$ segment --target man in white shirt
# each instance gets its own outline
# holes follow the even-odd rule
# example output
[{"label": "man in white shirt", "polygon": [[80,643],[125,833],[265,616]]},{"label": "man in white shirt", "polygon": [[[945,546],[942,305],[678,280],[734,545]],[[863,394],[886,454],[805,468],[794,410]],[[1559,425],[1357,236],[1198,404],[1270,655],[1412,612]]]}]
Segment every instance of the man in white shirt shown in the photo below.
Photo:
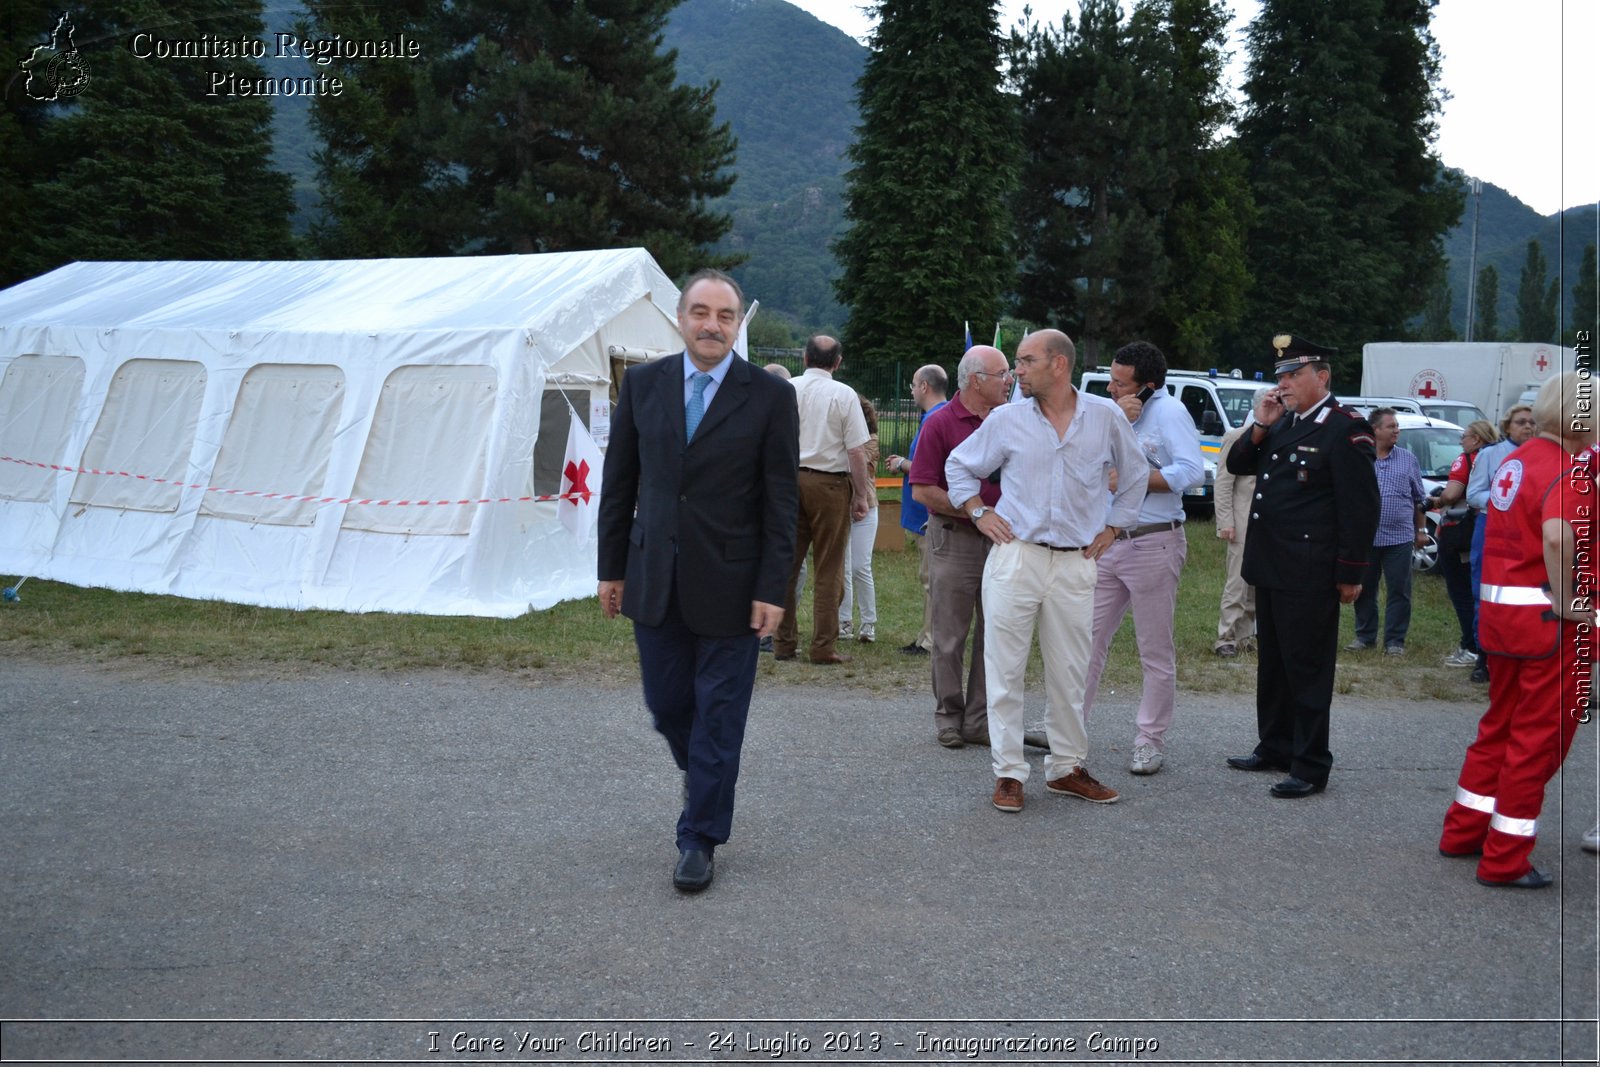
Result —
[{"label": "man in white shirt", "polygon": [[838,610],[842,601],[844,568],[848,553],[851,523],[867,515],[872,489],[864,448],[870,436],[856,391],[832,378],[843,362],[839,341],[822,335],[812,337],[805,346],[805,372],[793,382],[799,411],[799,509],[794,559],[787,586],[784,617],[773,638],[774,659],[794,659],[797,647],[796,589],[808,550],[813,554],[813,633],[808,656],[814,664],[839,664],[850,660],[836,649],[839,632]]},{"label": "man in white shirt", "polygon": [[1164,759],[1164,737],[1173,717],[1176,695],[1176,660],[1174,616],[1178,587],[1187,552],[1182,494],[1203,482],[1204,470],[1196,427],[1185,406],[1165,389],[1167,363],[1159,348],[1139,340],[1115,352],[1107,391],[1128,418],[1149,467],[1148,490],[1139,509],[1136,524],[1121,531],[1099,561],[1094,610],[1093,637],[1084,702],[1085,720],[1092,714],[1111,642],[1131,606],[1142,671],[1142,688],[1130,771],[1141,776],[1158,772]]},{"label": "man in white shirt", "polygon": [[[1029,766],[1024,755],[1023,684],[1036,621],[1044,662],[1049,716],[1045,727],[1050,749],[1045,764],[1048,792],[1103,803],[1115,802],[1119,795],[1090,776],[1084,765],[1089,750],[1083,717],[1084,682],[1090,651],[1096,563],[1122,529],[1135,524],[1150,472],[1127,417],[1110,401],[1080,392],[1071,383],[1076,348],[1063,332],[1046,329],[1027,335],[1019,346],[1015,373],[1025,401],[1000,407],[950,455],[946,468],[950,499],[994,543],[984,567],[985,665],[993,772],[997,780],[991,801],[999,811],[1020,812]],[[994,509],[982,505],[979,482],[999,470],[1001,497]],[[1118,487],[1108,511],[1104,495],[1109,473],[1115,468]]]}]

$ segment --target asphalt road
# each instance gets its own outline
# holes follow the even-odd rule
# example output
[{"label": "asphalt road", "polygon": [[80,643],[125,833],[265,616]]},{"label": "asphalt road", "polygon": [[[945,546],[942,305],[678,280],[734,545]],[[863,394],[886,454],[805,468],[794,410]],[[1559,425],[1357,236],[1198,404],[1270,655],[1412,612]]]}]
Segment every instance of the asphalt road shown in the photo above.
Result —
[{"label": "asphalt road", "polygon": [[528,686],[503,676],[322,674],[248,682],[146,669],[9,663],[0,677],[0,1009],[0,1058],[7,1062],[827,1062],[1595,1062],[1597,864],[1578,844],[1596,816],[1596,729],[1587,725],[1547,797],[1535,861],[1558,881],[1541,893],[1482,889],[1471,864],[1436,854],[1439,825],[1481,707],[1463,704],[1336,702],[1334,776],[1325,795],[1295,802],[1269,798],[1270,776],[1230,771],[1222,761],[1253,743],[1253,711],[1235,699],[1182,694],[1164,770],[1149,779],[1127,775],[1131,697],[1111,692],[1090,725],[1093,771],[1124,794],[1109,807],[1045,795],[1038,755],[1021,815],[995,812],[986,749],[937,746],[927,699],[834,688],[821,668],[814,687],[757,688],[732,842],[718,850],[715,885],[695,898],[670,888],[679,779],[634,690]]}]

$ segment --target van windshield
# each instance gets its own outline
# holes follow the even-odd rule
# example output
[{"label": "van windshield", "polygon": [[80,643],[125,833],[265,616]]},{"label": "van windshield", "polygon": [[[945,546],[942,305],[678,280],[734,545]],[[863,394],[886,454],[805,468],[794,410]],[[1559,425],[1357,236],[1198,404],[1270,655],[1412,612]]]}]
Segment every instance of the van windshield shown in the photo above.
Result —
[{"label": "van windshield", "polygon": [[1412,452],[1418,460],[1423,477],[1441,480],[1447,478],[1451,465],[1462,450],[1460,429],[1437,426],[1420,426],[1400,429],[1398,444]]},{"label": "van windshield", "polygon": [[1248,386],[1229,386],[1220,384],[1216,386],[1217,394],[1230,426],[1236,427],[1242,425],[1251,411],[1255,395],[1259,389],[1264,388],[1264,383],[1255,383]]}]

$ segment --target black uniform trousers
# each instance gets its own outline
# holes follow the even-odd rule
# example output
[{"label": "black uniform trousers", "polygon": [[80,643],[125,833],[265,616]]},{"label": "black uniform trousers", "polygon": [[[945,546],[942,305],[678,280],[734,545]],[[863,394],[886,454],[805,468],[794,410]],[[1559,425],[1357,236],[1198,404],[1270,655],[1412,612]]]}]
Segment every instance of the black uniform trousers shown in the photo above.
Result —
[{"label": "black uniform trousers", "polygon": [[1329,748],[1329,724],[1339,632],[1340,604],[1336,587],[1321,589],[1281,589],[1265,587],[1256,588],[1258,657],[1257,709],[1259,741],[1254,753],[1271,763],[1288,766],[1291,775],[1316,785],[1326,784],[1333,760]]}]

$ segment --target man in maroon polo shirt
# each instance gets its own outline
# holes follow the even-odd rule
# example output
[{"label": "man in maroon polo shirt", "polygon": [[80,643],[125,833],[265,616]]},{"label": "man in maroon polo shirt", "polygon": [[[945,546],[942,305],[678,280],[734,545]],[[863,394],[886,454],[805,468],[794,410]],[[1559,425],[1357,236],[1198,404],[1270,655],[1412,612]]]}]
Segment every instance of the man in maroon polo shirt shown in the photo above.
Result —
[{"label": "man in maroon polo shirt", "polygon": [[[909,476],[914,499],[930,511],[927,533],[932,650],[931,659],[937,740],[947,748],[960,748],[966,743],[989,744],[983,651],[982,574],[991,542],[950,502],[944,467],[951,452],[974,432],[991,411],[1006,401],[1011,378],[1007,359],[1001,351],[988,345],[969,348],[957,367],[958,393],[924,422]],[[984,505],[993,506],[1001,496],[997,480],[984,483],[980,492]],[[976,626],[970,670],[964,662],[965,647],[974,622]]]}]

